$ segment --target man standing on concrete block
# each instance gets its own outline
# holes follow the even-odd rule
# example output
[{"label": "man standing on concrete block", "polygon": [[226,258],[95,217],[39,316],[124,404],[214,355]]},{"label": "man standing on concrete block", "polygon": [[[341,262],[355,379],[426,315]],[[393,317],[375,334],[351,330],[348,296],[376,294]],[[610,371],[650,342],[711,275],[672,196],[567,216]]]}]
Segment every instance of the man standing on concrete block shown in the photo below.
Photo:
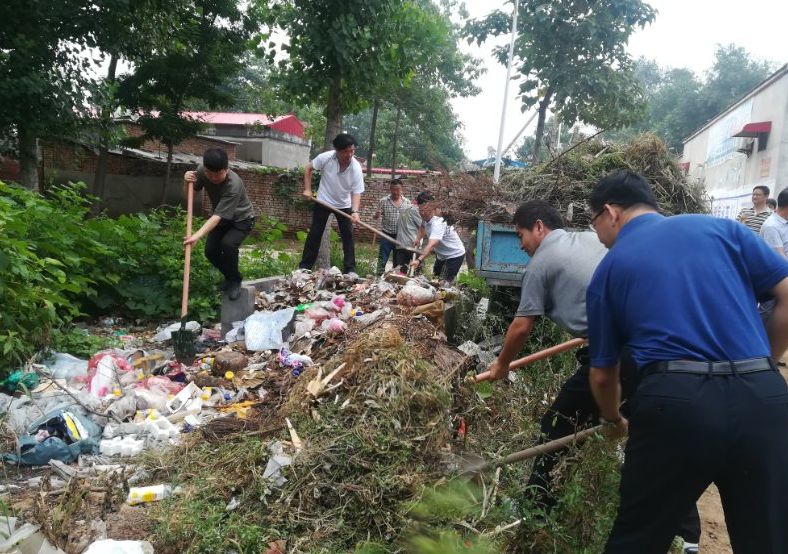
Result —
[{"label": "man standing on concrete block", "polygon": [[[702,215],[660,216],[650,184],[642,175],[621,170],[602,179],[588,198],[594,214],[592,221],[600,241],[610,249],[597,268],[586,292],[591,367],[589,383],[610,436],[629,434],[621,480],[619,510],[605,549],[605,553],[668,552],[678,522],[713,481],[719,490],[733,552],[788,552],[788,472],[788,386],[774,365],[788,347],[788,263],[749,230],[730,220]],[[620,413],[619,360],[623,349],[630,348],[641,378],[627,419]],[[773,314],[764,329],[755,302],[769,293],[777,299]]]},{"label": "man standing on concrete block", "polygon": [[192,183],[196,191],[205,188],[213,207],[212,215],[199,230],[184,240],[184,245],[194,244],[206,235],[205,256],[224,276],[224,281],[221,286],[231,300],[236,300],[240,294],[242,278],[239,269],[239,247],[254,227],[255,214],[242,180],[234,171],[230,170],[226,152],[218,148],[210,148],[204,152],[203,163],[194,171],[187,171],[184,176],[184,185]]},{"label": "man standing on concrete block", "polygon": [[[344,254],[344,273],[354,273],[356,268],[353,232],[353,223],[358,223],[361,195],[364,191],[364,183],[361,165],[354,157],[357,141],[351,134],[342,133],[336,136],[332,143],[335,149],[320,154],[305,167],[303,195],[312,200],[312,177],[314,170],[322,171],[317,199],[336,209],[352,216],[352,221],[343,217],[337,218]],[[299,267],[303,269],[312,269],[317,258],[323,233],[332,211],[316,202],[313,206],[312,224],[308,233]]]}]

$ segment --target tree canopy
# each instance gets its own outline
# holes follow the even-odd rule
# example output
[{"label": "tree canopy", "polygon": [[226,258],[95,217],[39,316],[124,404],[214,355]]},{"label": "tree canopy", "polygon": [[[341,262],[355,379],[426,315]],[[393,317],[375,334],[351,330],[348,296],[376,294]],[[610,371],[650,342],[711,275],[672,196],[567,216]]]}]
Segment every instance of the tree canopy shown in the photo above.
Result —
[{"label": "tree canopy", "polygon": [[[524,110],[539,105],[534,159],[538,159],[542,135],[548,109],[560,116],[561,120],[571,124],[577,120],[603,128],[621,126],[635,120],[643,106],[639,87],[632,70],[632,61],[625,48],[628,39],[635,29],[643,27],[654,19],[656,13],[649,5],[639,0],[613,0],[605,3],[571,0],[522,0],[519,5],[517,37],[514,51],[516,67],[520,75],[520,94]],[[511,29],[511,16],[497,9],[480,20],[470,21],[467,26],[468,35],[481,45],[488,37],[508,34]],[[500,62],[506,64],[508,60],[508,48],[498,46],[494,51]]]}]

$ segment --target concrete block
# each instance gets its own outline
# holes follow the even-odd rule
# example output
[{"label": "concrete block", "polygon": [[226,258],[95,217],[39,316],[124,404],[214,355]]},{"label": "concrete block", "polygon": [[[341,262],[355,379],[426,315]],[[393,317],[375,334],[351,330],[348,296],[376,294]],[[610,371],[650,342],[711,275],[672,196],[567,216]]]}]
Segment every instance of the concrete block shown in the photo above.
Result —
[{"label": "concrete block", "polygon": [[242,286],[252,286],[259,292],[272,292],[280,282],[284,280],[284,276],[273,276],[259,279],[243,281]]},{"label": "concrete block", "polygon": [[243,321],[255,311],[255,301],[257,290],[254,285],[249,285],[248,282],[244,282],[241,287],[241,291],[237,300],[230,300],[227,293],[223,293],[221,311],[221,316],[222,338],[232,329],[232,323],[236,321]]}]

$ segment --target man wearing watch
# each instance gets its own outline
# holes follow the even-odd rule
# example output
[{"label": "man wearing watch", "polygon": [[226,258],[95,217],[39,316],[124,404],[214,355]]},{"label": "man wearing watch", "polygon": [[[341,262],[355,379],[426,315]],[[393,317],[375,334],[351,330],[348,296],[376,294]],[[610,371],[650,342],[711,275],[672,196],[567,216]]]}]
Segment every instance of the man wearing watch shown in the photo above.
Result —
[{"label": "man wearing watch", "polygon": [[[321,171],[317,199],[352,216],[352,221],[342,217],[336,218],[342,242],[344,258],[343,265],[343,273],[355,273],[355,254],[353,234],[353,223],[358,223],[361,195],[364,191],[363,171],[360,164],[354,157],[357,142],[352,135],[343,133],[336,136],[332,142],[334,149],[317,155],[305,168],[303,195],[312,200],[312,178],[314,170]],[[316,203],[313,206],[312,224],[306,239],[299,268],[312,269],[317,258],[323,233],[332,211]]]},{"label": "man wearing watch", "polygon": [[[597,268],[587,290],[591,387],[602,417],[614,423],[617,434],[629,433],[622,473],[619,510],[606,546],[605,553],[667,552],[676,524],[712,482],[719,489],[733,552],[788,552],[788,387],[775,365],[788,346],[788,263],[747,228],[733,221],[702,215],[661,216],[657,211],[657,203],[648,181],[641,175],[622,170],[606,177],[597,184],[589,199],[597,236],[610,250]],[[631,404],[630,422],[619,413],[618,358],[623,348],[629,348],[638,367],[640,383]],[[765,329],[757,311],[757,301],[770,293],[777,302]]]},{"label": "man wearing watch", "polygon": [[422,222],[422,226],[413,245],[417,246],[426,235],[427,244],[417,258],[410,265],[417,269],[434,250],[436,260],[433,269],[433,275],[449,283],[453,282],[461,267],[465,257],[465,247],[453,226],[447,224],[444,218],[440,216],[433,194],[428,191],[423,191],[417,196],[416,201]]},{"label": "man wearing watch", "polygon": [[[522,249],[531,256],[522,278],[520,303],[506,335],[502,350],[488,369],[493,379],[503,379],[508,375],[510,363],[523,348],[538,317],[545,316],[575,337],[588,337],[588,327],[585,303],[586,289],[595,269],[607,252],[594,233],[565,231],[564,217],[553,206],[541,200],[531,200],[520,205],[513,218]],[[549,441],[573,434],[579,429],[599,422],[612,431],[617,425],[616,417],[607,422],[599,413],[590,388],[588,347],[576,350],[577,370],[562,386],[557,396],[540,421],[541,441]],[[528,492],[539,507],[547,513],[557,502],[552,471],[567,449],[536,458],[528,483]],[[620,357],[621,371],[620,387],[623,399],[630,398],[637,385],[637,373],[632,357],[625,353]],[[696,545],[700,537],[700,519],[694,506],[676,529],[686,544]]]}]

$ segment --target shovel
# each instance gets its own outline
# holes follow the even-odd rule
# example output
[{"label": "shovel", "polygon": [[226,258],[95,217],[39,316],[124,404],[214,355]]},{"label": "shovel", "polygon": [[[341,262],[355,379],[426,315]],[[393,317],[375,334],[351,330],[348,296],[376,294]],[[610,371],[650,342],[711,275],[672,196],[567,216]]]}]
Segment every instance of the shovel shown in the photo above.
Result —
[{"label": "shovel", "polygon": [[[180,363],[187,365],[191,365],[195,358],[194,334],[186,328],[188,305],[190,268],[190,263],[192,244],[184,246],[185,255],[182,298],[181,311],[181,326],[179,330],[172,332],[172,339],[175,357]],[[192,236],[192,214],[193,192],[193,183],[188,181],[187,190],[187,210],[186,237]]]},{"label": "shovel", "polygon": [[459,475],[469,477],[488,470],[533,458],[539,455],[547,454],[566,447],[574,443],[579,443],[594,434],[602,431],[602,424],[597,426],[526,449],[492,461],[486,461],[476,454],[464,453],[460,459]]}]

